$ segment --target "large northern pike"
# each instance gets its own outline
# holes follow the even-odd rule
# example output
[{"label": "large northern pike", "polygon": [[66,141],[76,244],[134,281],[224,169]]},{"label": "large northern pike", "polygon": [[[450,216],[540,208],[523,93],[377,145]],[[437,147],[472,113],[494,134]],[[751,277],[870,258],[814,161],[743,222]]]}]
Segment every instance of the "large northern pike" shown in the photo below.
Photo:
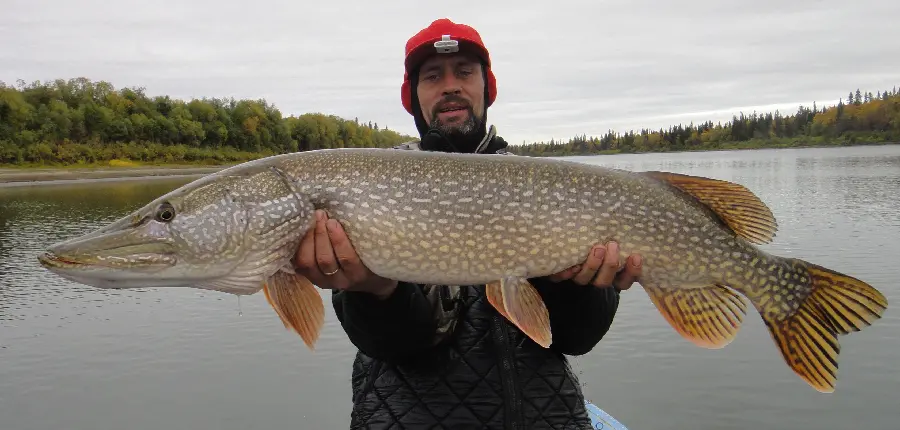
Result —
[{"label": "large northern pike", "polygon": [[55,245],[38,258],[44,266],[65,278],[100,288],[191,287],[244,295],[262,290],[286,327],[295,329],[311,349],[323,324],[324,308],[320,295],[310,281],[294,273],[290,262],[304,233],[314,224],[314,209],[323,209],[341,222],[364,264],[383,277],[417,283],[459,285],[486,284],[491,304],[544,348],[552,342],[546,307],[527,278],[550,275],[582,262],[595,242],[618,241],[622,254],[641,253],[644,271],[639,282],[674,331],[701,347],[722,348],[734,338],[746,313],[745,296],[757,308],[789,367],[819,392],[833,392],[838,365],[838,335],[860,330],[882,316],[888,301],[879,291],[857,279],[802,260],[770,255],[755,246],[772,240],[778,224],[766,205],[744,187],[730,182],[666,172],[631,172],[559,160],[518,156],[454,154],[378,149],[333,149],[274,156],[234,166],[186,184],[102,229]]}]

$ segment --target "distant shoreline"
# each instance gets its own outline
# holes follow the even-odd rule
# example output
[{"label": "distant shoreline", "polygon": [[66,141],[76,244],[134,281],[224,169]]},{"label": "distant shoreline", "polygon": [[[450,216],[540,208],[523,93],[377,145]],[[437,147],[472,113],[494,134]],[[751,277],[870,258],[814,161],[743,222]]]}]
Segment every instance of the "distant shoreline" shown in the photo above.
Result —
[{"label": "distant shoreline", "polygon": [[[213,173],[239,163],[216,165],[184,165],[106,166],[100,165],[88,167],[67,166],[55,167],[20,167],[14,166],[0,167],[0,187],[23,185],[56,184],[74,183],[88,181],[139,180],[169,179],[180,177],[198,177]],[[608,151],[582,154],[568,154],[556,153],[536,155],[524,154],[529,156],[562,158],[592,156],[638,154],[671,154],[697,152],[717,152],[792,149],[802,149],[874,146],[898,145],[900,142],[868,142],[849,145],[804,145],[788,146],[713,148],[702,149],[696,148],[672,151],[623,152]]]},{"label": "distant shoreline", "polygon": [[52,183],[65,183],[104,179],[108,180],[123,179],[158,179],[185,176],[200,176],[213,173],[230,165],[202,166],[179,166],[147,166],[125,167],[100,167],[84,168],[66,167],[50,168],[46,167],[24,168],[15,167],[9,168],[0,168],[0,184],[10,185],[17,184]]},{"label": "distant shoreline", "polygon": [[702,148],[683,148],[667,150],[626,151],[610,150],[596,151],[585,153],[572,152],[567,150],[551,151],[538,154],[531,153],[527,150],[516,152],[517,154],[536,157],[573,157],[606,155],[649,154],[667,154],[711,152],[751,151],[768,150],[811,149],[829,149],[899,145],[900,141],[891,140],[881,141],[859,141],[851,143],[835,141],[819,142],[792,142],[778,143],[771,141],[741,142],[733,142],[712,147]]}]

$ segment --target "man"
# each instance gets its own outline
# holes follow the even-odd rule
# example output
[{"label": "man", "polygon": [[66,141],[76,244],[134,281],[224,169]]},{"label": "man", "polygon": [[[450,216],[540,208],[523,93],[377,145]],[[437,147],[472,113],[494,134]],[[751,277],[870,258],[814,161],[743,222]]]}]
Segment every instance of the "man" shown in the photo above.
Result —
[{"label": "man", "polygon": [[[360,261],[339,223],[320,212],[317,225],[303,240],[295,259],[298,271],[320,287],[333,290],[333,307],[351,342],[359,348],[352,372],[353,406],[351,428],[382,429],[393,428],[590,428],[579,384],[564,356],[588,353],[607,332],[618,306],[619,290],[628,289],[640,274],[640,256],[631,256],[621,269],[616,243],[594,246],[584,263],[547,278],[531,279],[548,307],[554,343],[545,350],[496,312],[486,299],[484,285],[462,286],[415,285],[374,276]],[[486,122],[487,108],[496,100],[496,80],[490,68],[490,58],[476,30],[441,18],[414,36],[406,43],[406,71],[400,95],[404,106],[413,116],[422,141],[401,145],[400,149],[478,153],[505,153],[506,144]]]}]

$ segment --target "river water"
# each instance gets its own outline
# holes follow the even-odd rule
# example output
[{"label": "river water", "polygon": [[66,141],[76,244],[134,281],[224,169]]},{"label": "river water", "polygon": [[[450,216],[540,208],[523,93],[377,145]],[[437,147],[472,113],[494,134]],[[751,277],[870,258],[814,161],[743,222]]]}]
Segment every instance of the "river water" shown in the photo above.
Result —
[{"label": "river water", "polygon": [[[0,189],[0,426],[3,430],[318,429],[347,428],[350,406],[350,368],[354,352],[328,307],[325,329],[315,353],[308,352],[298,336],[285,330],[261,295],[240,299],[219,293],[190,290],[103,291],[69,283],[40,268],[34,256],[45,245],[97,228],[188,180],[181,178],[7,187]],[[763,248],[781,255],[800,257],[868,281],[887,296],[892,306],[882,320],[860,333],[842,337],[837,391],[828,395],[815,392],[788,369],[752,307],[738,338],[725,349],[713,351],[697,348],[676,334],[664,321],[638,286],[627,292],[610,333],[590,354],[573,359],[588,398],[634,430],[669,429],[900,429],[900,370],[900,269],[900,145],[830,149],[804,149],[576,157],[577,161],[635,170],[665,170],[737,181],[757,193],[773,210],[781,226],[775,242]]]}]

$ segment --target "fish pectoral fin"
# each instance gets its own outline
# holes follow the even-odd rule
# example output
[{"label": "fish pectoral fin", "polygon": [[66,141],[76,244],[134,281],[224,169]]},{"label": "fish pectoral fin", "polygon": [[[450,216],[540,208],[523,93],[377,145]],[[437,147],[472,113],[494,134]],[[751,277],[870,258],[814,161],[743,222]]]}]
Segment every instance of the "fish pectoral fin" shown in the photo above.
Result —
[{"label": "fish pectoral fin", "polygon": [[707,207],[725,223],[735,234],[755,244],[763,244],[771,242],[775,236],[778,225],[773,213],[761,199],[752,192],[743,186],[732,182],[669,172],[648,171],[641,174],[660,180],[686,193]]},{"label": "fish pectoral fin", "polygon": [[512,320],[505,308],[503,301],[503,297],[500,280],[486,284],[486,293],[489,303],[505,318],[511,321]]},{"label": "fish pectoral fin", "polygon": [[299,334],[309,349],[313,350],[324,323],[324,303],[316,287],[304,276],[283,271],[278,271],[266,280],[263,290],[267,301],[279,317],[286,329],[292,329]]},{"label": "fish pectoral fin", "polygon": [[746,312],[746,304],[740,295],[727,287],[715,284],[706,287],[689,289],[648,285],[643,286],[653,303],[668,323],[682,336],[698,346],[709,349],[721,349],[732,341],[739,330]]},{"label": "fish pectoral fin", "polygon": [[549,319],[549,313],[537,289],[525,277],[505,277],[498,281],[488,283],[486,287],[486,294],[489,302],[499,313],[511,322],[536,343],[546,348],[552,343],[552,336]]},{"label": "fish pectoral fin", "polygon": [[802,260],[795,260],[806,269],[811,292],[793,315],[777,320],[760,305],[762,318],[785,361],[796,374],[819,392],[830,393],[835,390],[840,348],[838,336],[862,330],[881,318],[888,305],[886,297],[873,287],[857,279]]}]

